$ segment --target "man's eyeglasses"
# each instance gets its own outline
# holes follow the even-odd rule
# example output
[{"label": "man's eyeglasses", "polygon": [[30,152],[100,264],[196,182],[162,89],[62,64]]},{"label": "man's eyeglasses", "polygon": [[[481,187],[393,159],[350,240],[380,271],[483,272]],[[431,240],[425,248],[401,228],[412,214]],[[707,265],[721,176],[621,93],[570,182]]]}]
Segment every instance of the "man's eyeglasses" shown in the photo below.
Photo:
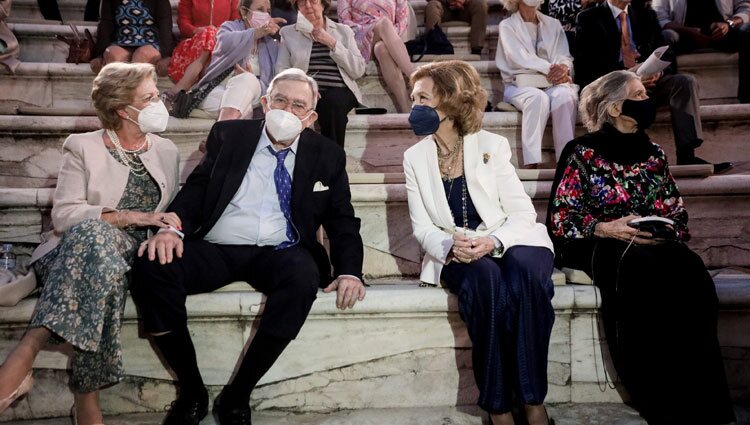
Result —
[{"label": "man's eyeglasses", "polygon": [[276,95],[270,98],[270,105],[272,109],[280,109],[287,110],[291,105],[291,112],[299,117],[304,116],[310,109],[307,104],[299,101],[291,101],[285,97],[280,95]]}]

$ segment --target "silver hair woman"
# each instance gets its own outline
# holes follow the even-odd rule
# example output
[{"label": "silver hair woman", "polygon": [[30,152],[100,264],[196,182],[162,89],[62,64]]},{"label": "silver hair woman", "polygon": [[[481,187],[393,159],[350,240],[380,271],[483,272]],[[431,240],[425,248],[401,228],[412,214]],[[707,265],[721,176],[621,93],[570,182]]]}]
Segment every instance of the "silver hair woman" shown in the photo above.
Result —
[{"label": "silver hair woman", "polygon": [[[589,274],[601,291],[604,326],[615,368],[634,405],[649,423],[684,423],[721,424],[733,422],[734,417],[716,334],[717,298],[712,279],[700,257],[684,244],[689,238],[687,212],[662,148],[650,141],[645,131],[655,119],[655,107],[638,77],[629,71],[616,71],[596,79],[582,91],[580,110],[582,118],[590,133],[575,139],[567,145],[559,162],[548,209],[547,225],[555,245],[556,266],[580,269]],[[638,224],[642,217],[650,224]]]}]

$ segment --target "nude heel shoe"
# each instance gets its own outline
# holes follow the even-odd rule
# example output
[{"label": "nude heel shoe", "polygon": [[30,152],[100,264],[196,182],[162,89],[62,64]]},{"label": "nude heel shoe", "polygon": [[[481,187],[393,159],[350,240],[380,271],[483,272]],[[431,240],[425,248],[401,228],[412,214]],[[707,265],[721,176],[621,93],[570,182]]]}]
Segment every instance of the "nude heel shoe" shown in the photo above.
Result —
[{"label": "nude heel shoe", "polygon": [[32,388],[33,382],[32,372],[30,371],[25,377],[17,389],[8,397],[4,399],[0,400],[0,413],[4,412],[9,406],[17,400],[29,392]]}]

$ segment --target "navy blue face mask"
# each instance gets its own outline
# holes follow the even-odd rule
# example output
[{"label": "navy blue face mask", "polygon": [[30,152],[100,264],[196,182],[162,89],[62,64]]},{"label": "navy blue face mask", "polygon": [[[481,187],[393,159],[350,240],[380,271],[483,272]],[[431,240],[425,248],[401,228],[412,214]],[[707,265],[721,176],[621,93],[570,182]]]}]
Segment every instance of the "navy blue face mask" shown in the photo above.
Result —
[{"label": "navy blue face mask", "polygon": [[438,115],[437,110],[429,106],[417,105],[412,108],[409,117],[409,123],[414,133],[419,136],[426,136],[434,134],[438,129],[443,120],[447,119],[447,116],[441,120]]},{"label": "navy blue face mask", "polygon": [[656,107],[651,98],[649,98],[642,100],[634,100],[628,99],[623,102],[621,114],[636,120],[638,130],[645,130],[651,126],[655,120],[656,116]]}]

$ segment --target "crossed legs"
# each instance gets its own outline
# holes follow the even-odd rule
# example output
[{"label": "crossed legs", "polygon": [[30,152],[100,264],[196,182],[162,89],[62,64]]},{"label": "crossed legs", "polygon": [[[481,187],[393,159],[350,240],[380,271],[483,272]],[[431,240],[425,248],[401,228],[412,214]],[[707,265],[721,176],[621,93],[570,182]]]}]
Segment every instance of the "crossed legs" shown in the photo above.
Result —
[{"label": "crossed legs", "polygon": [[374,26],[373,50],[379,64],[383,78],[395,98],[397,111],[403,113],[409,111],[411,107],[410,97],[402,74],[407,77],[411,75],[414,69],[405,46],[391,21],[387,19],[382,19]]}]

